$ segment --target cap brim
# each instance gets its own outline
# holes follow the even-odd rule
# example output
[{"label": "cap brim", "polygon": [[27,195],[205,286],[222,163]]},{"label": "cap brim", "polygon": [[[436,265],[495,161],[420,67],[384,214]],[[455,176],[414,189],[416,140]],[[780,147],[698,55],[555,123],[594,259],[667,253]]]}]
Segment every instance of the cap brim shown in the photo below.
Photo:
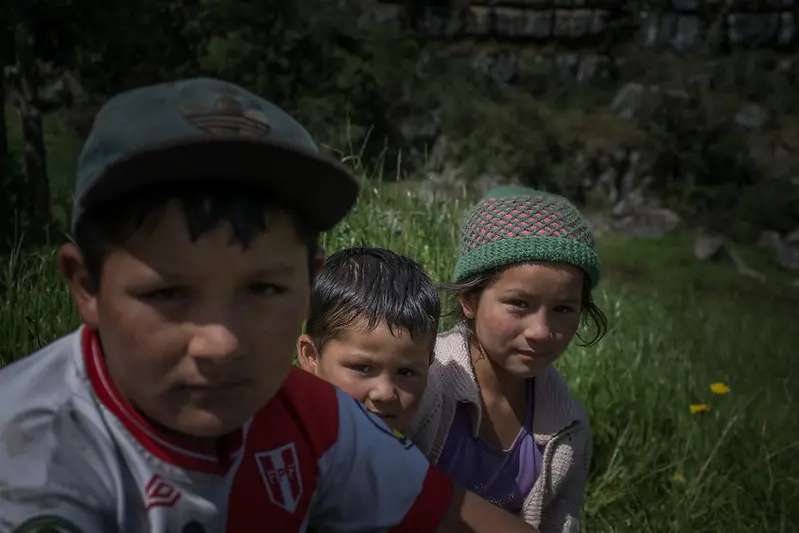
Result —
[{"label": "cap brim", "polygon": [[277,200],[294,210],[316,231],[330,230],[347,215],[357,200],[358,186],[349,172],[337,162],[321,154],[276,140],[215,137],[195,139],[160,145],[129,155],[109,166],[82,199],[81,207],[85,209],[121,197],[147,185],[168,181],[190,181],[210,177],[256,185],[273,194]]}]

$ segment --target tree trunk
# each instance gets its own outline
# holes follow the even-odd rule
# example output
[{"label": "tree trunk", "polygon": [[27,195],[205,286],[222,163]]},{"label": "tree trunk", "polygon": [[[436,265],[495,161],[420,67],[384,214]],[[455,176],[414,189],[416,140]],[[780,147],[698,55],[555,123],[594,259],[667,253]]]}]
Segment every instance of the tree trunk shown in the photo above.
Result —
[{"label": "tree trunk", "polygon": [[19,87],[19,107],[23,131],[25,164],[30,213],[38,228],[43,228],[45,238],[49,233],[51,221],[49,184],[46,165],[46,155],[38,90],[39,84],[39,71],[34,52],[32,35],[27,25],[27,20],[21,18],[17,23],[15,29],[15,42]]},{"label": "tree trunk", "polygon": [[6,99],[5,90],[5,84],[3,72],[4,64],[2,60],[0,60],[0,162],[4,162],[9,153],[9,148],[6,117],[5,110]]}]

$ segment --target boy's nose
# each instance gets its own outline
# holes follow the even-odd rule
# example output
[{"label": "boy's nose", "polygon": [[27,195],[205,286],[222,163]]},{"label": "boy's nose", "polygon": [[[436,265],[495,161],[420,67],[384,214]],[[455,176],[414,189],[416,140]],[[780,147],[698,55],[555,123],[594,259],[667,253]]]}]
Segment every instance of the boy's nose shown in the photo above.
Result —
[{"label": "boy's nose", "polygon": [[379,379],[374,382],[369,394],[369,398],[371,402],[377,404],[377,403],[386,404],[392,403],[396,398],[395,388],[392,382],[387,379]]},{"label": "boy's nose", "polygon": [[204,324],[206,325],[198,326],[188,345],[188,352],[191,357],[205,359],[222,359],[230,357],[238,353],[239,349],[239,344],[238,339],[228,327],[220,324]]}]

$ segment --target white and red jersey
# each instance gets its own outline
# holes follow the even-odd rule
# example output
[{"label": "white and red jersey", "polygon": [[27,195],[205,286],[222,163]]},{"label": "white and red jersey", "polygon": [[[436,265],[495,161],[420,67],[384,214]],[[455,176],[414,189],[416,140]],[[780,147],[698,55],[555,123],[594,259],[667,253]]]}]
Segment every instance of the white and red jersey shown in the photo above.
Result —
[{"label": "white and red jersey", "polygon": [[85,327],[0,371],[0,533],[44,531],[62,533],[198,533],[303,532],[310,526],[321,531],[354,532],[403,531],[418,533],[436,531],[452,499],[452,481],[430,465],[416,447],[390,431],[379,419],[365,412],[360,404],[335,387],[299,369],[294,369],[276,396],[216,455],[209,455],[159,432],[126,403],[108,376],[96,335]]}]

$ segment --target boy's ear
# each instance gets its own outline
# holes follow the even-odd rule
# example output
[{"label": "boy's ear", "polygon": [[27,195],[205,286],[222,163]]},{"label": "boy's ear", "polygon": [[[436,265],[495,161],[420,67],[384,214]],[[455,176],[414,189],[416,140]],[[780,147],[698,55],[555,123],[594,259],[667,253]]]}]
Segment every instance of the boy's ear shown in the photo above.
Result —
[{"label": "boy's ear", "polygon": [[313,265],[313,275],[316,276],[320,274],[322,270],[326,258],[326,254],[323,248],[319,247],[316,251],[314,258]]},{"label": "boy's ear", "polygon": [[300,366],[303,370],[316,374],[316,372],[319,354],[314,344],[308,335],[304,334],[299,336],[297,343],[297,355]]},{"label": "boy's ear", "polygon": [[97,308],[97,289],[92,281],[79,248],[75,244],[69,243],[61,246],[58,251],[57,258],[58,268],[67,285],[82,322],[91,329],[97,329],[99,323]]}]

